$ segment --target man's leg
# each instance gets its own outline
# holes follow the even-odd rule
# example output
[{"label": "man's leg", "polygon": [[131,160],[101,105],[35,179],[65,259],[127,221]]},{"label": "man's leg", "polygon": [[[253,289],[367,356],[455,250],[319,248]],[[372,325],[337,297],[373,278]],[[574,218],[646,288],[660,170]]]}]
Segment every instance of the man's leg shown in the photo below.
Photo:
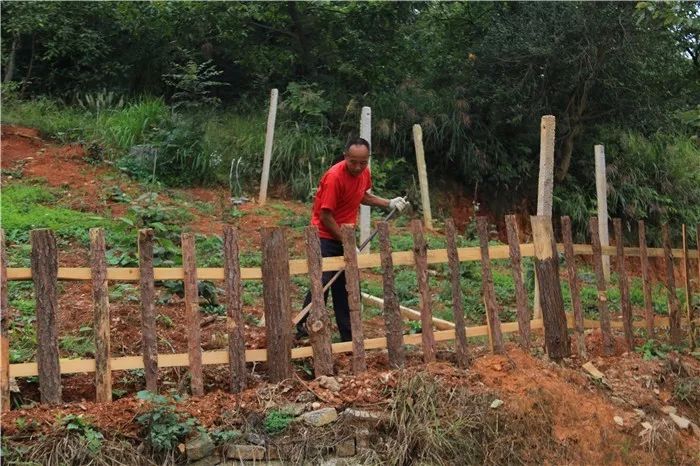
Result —
[{"label": "man's leg", "polygon": [[344,271],[335,282],[331,286],[334,310],[336,321],[342,341],[351,341],[352,337],[347,290],[346,287],[346,277]]},{"label": "man's leg", "polygon": [[[321,257],[328,257],[343,256],[343,251],[342,244],[336,241],[323,238],[320,239],[321,247]],[[296,326],[297,334],[298,337],[304,337],[308,335],[305,325],[310,313],[309,311]],[[332,278],[336,273],[336,271],[328,271],[322,273],[322,286],[325,286]],[[311,293],[310,291],[306,294],[302,308],[303,309],[311,303]],[[328,295],[330,290],[327,290],[324,294],[324,303],[327,302]],[[344,272],[336,282],[342,278],[344,284]],[[335,296],[334,298],[334,309],[335,307]],[[331,285],[331,290],[335,286]]]}]

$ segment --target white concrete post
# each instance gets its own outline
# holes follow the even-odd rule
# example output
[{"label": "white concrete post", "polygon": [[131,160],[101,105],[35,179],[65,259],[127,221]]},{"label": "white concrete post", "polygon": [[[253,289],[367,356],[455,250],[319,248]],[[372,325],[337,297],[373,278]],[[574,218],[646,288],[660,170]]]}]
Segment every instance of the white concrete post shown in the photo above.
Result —
[{"label": "white concrete post", "polygon": [[[361,113],[360,130],[360,137],[368,141],[370,145],[370,156],[371,154],[371,107],[362,107]],[[360,243],[364,242],[370,235],[370,206],[361,205],[360,212]],[[360,252],[365,253],[370,253],[370,244],[369,244]],[[371,161],[368,168],[368,170],[371,166]]]},{"label": "white concrete post", "polygon": [[269,111],[268,115],[266,136],[264,152],[263,168],[262,173],[260,187],[259,204],[263,206],[266,202],[270,167],[273,145],[274,132],[277,109],[278,95],[278,89],[272,89],[271,94]]},{"label": "white concrete post", "polygon": [[413,134],[417,166],[419,181],[424,222],[425,228],[432,229],[432,217],[431,213],[429,191],[427,175],[427,170],[425,161],[422,134],[422,128],[418,123],[413,126]]},{"label": "white concrete post", "polygon": [[[597,208],[599,232],[601,246],[609,246],[608,210],[607,203],[607,190],[606,167],[604,145],[594,145],[595,169],[596,188],[597,200]],[[603,253],[602,257],[603,267],[603,271],[606,282],[609,282],[610,276],[610,256]]]},{"label": "white concrete post", "polygon": [[[546,115],[541,117],[540,157],[539,164],[538,196],[537,211],[537,216],[552,216],[553,191],[554,174],[553,176],[554,162],[555,120],[554,115]],[[534,318],[538,319],[542,318],[542,312],[540,300],[539,285],[535,278],[534,309]]]}]

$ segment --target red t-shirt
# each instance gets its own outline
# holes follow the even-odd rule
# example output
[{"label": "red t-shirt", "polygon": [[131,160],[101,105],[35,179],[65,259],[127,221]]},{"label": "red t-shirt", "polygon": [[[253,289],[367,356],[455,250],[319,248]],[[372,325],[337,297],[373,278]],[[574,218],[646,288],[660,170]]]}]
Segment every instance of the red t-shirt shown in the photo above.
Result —
[{"label": "red t-shirt", "polygon": [[338,225],[356,223],[358,210],[362,199],[367,190],[372,189],[371,176],[369,168],[363,170],[359,176],[352,176],[346,168],[345,159],[331,167],[321,178],[314,201],[311,223],[319,229],[319,237],[329,239],[335,239],[332,234],[323,224],[320,217],[321,209],[329,209]]}]

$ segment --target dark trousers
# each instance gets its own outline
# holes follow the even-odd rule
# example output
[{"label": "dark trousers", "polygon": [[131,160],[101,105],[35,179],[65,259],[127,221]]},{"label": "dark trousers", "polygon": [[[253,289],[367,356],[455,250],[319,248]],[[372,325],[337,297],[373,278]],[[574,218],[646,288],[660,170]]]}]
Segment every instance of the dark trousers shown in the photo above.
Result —
[{"label": "dark trousers", "polygon": [[[329,291],[332,292],[333,305],[336,321],[342,341],[351,341],[352,337],[349,310],[345,273],[343,271],[336,280],[324,294],[324,302],[327,301]],[[320,240],[322,258],[323,257],[343,256],[344,253],[342,243],[334,240],[322,238]],[[322,274],[322,283],[324,287],[337,272],[335,271],[327,271]],[[309,291],[304,300],[303,308],[311,303],[311,294]],[[308,314],[299,322],[298,326],[304,325],[310,313],[306,313]]]}]

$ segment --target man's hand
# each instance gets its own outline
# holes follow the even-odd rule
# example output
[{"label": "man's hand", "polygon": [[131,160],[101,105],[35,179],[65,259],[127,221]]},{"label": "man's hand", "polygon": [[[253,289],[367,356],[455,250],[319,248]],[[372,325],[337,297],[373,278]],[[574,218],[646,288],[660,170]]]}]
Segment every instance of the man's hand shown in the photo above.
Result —
[{"label": "man's hand", "polygon": [[392,199],[391,199],[389,203],[389,209],[391,210],[395,209],[399,212],[402,212],[409,204],[406,200],[401,197],[397,197]]}]

